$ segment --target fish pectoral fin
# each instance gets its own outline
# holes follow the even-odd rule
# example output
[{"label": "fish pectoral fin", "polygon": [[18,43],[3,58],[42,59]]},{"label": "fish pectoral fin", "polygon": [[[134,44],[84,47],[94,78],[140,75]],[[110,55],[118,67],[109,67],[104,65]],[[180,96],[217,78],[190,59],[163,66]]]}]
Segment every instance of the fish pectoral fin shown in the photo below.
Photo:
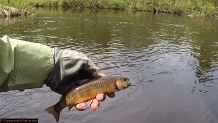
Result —
[{"label": "fish pectoral fin", "polygon": [[87,101],[86,106],[87,107],[91,106],[92,103],[94,99],[90,99],[92,100]]},{"label": "fish pectoral fin", "polygon": [[75,105],[68,105],[69,112],[70,111],[74,108]]}]

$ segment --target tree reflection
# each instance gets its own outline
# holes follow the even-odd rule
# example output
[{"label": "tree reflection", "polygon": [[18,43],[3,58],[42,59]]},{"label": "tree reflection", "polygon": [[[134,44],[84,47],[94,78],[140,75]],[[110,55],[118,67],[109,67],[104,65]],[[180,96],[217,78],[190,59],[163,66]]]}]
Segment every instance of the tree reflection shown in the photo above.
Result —
[{"label": "tree reflection", "polygon": [[192,30],[197,30],[198,33],[196,34],[192,34],[191,37],[195,42],[194,41],[193,48],[194,56],[198,61],[198,65],[195,72],[196,76],[199,80],[199,83],[212,82],[215,78],[216,80],[216,76],[215,76],[217,68],[218,53],[217,44],[218,37],[215,32],[217,32],[216,26],[214,29],[214,24],[217,25],[217,23],[213,23],[213,21],[202,21],[202,23],[196,24],[194,24],[193,28],[196,28]]}]

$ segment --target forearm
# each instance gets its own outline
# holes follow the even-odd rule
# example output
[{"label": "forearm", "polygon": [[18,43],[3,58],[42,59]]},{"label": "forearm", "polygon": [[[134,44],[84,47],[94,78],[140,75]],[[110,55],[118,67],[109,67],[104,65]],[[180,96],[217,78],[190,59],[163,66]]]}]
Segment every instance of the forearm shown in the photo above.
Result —
[{"label": "forearm", "polygon": [[11,39],[7,36],[4,36],[0,41],[0,74],[0,91],[17,90],[24,90],[22,89],[41,87],[45,84],[48,86],[54,91],[60,94],[64,94],[72,88],[78,86],[78,82],[82,81],[86,79],[91,79],[97,73],[98,69],[93,62],[89,60],[87,56],[79,52],[68,49],[63,49],[65,50],[55,48],[53,51],[48,46],[19,40]]},{"label": "forearm", "polygon": [[[101,77],[105,75],[98,73],[98,69],[93,62],[89,60],[87,56],[81,53],[67,49],[63,50],[51,49],[45,45],[12,39],[7,36],[0,39],[0,92],[12,90],[20,90],[42,87],[44,83],[54,91],[60,94],[63,94],[70,90],[78,85],[78,82],[95,77]],[[98,95],[91,105],[93,110],[96,110],[99,104],[99,101],[103,100],[103,94],[100,99]],[[78,109],[84,109],[84,107],[79,106]]]},{"label": "forearm", "polygon": [[24,90],[22,89],[41,87],[44,83],[44,81],[47,77],[54,65],[54,62],[50,47],[36,43],[34,43],[18,40],[12,39],[7,36],[4,36],[0,41],[0,51],[1,49],[0,56],[0,91],[17,90]]},{"label": "forearm", "polygon": [[9,79],[10,75],[14,68],[14,50],[17,45],[16,43],[12,42],[7,38],[9,37],[4,36],[4,37],[0,39],[0,85],[4,84],[2,83]]}]

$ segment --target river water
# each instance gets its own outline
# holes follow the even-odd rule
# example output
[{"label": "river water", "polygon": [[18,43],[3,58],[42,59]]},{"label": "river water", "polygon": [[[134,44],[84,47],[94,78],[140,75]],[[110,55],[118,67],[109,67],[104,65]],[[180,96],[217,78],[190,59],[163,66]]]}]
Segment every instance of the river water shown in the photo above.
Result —
[{"label": "river water", "polygon": [[[153,15],[152,13],[105,10],[98,11],[88,10],[56,9],[39,9],[37,16],[9,19],[0,19],[0,36],[9,35],[10,37],[45,44],[51,47],[71,48],[85,53],[100,69],[100,71],[110,76],[124,76],[129,78],[133,85],[137,85],[116,93],[116,97],[112,99],[108,98],[102,102],[98,110],[93,111],[89,108],[82,112],[75,110],[68,112],[67,108],[62,111],[60,118],[60,123],[135,123],[218,123],[218,25],[218,21],[212,20],[196,19],[166,14],[161,14]],[[59,100],[61,96],[51,91],[48,87],[44,86],[42,88],[28,89],[22,92],[16,91],[12,91],[0,93],[0,118],[38,118],[40,123],[52,123],[56,121],[53,116],[45,112],[44,109],[54,104]]]}]

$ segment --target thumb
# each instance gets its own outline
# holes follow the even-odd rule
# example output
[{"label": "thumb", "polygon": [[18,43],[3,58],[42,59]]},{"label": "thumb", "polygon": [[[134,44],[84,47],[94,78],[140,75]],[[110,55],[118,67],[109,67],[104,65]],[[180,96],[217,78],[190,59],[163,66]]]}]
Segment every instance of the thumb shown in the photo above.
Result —
[{"label": "thumb", "polygon": [[98,72],[93,76],[97,78],[98,78],[106,76],[105,74]]}]

